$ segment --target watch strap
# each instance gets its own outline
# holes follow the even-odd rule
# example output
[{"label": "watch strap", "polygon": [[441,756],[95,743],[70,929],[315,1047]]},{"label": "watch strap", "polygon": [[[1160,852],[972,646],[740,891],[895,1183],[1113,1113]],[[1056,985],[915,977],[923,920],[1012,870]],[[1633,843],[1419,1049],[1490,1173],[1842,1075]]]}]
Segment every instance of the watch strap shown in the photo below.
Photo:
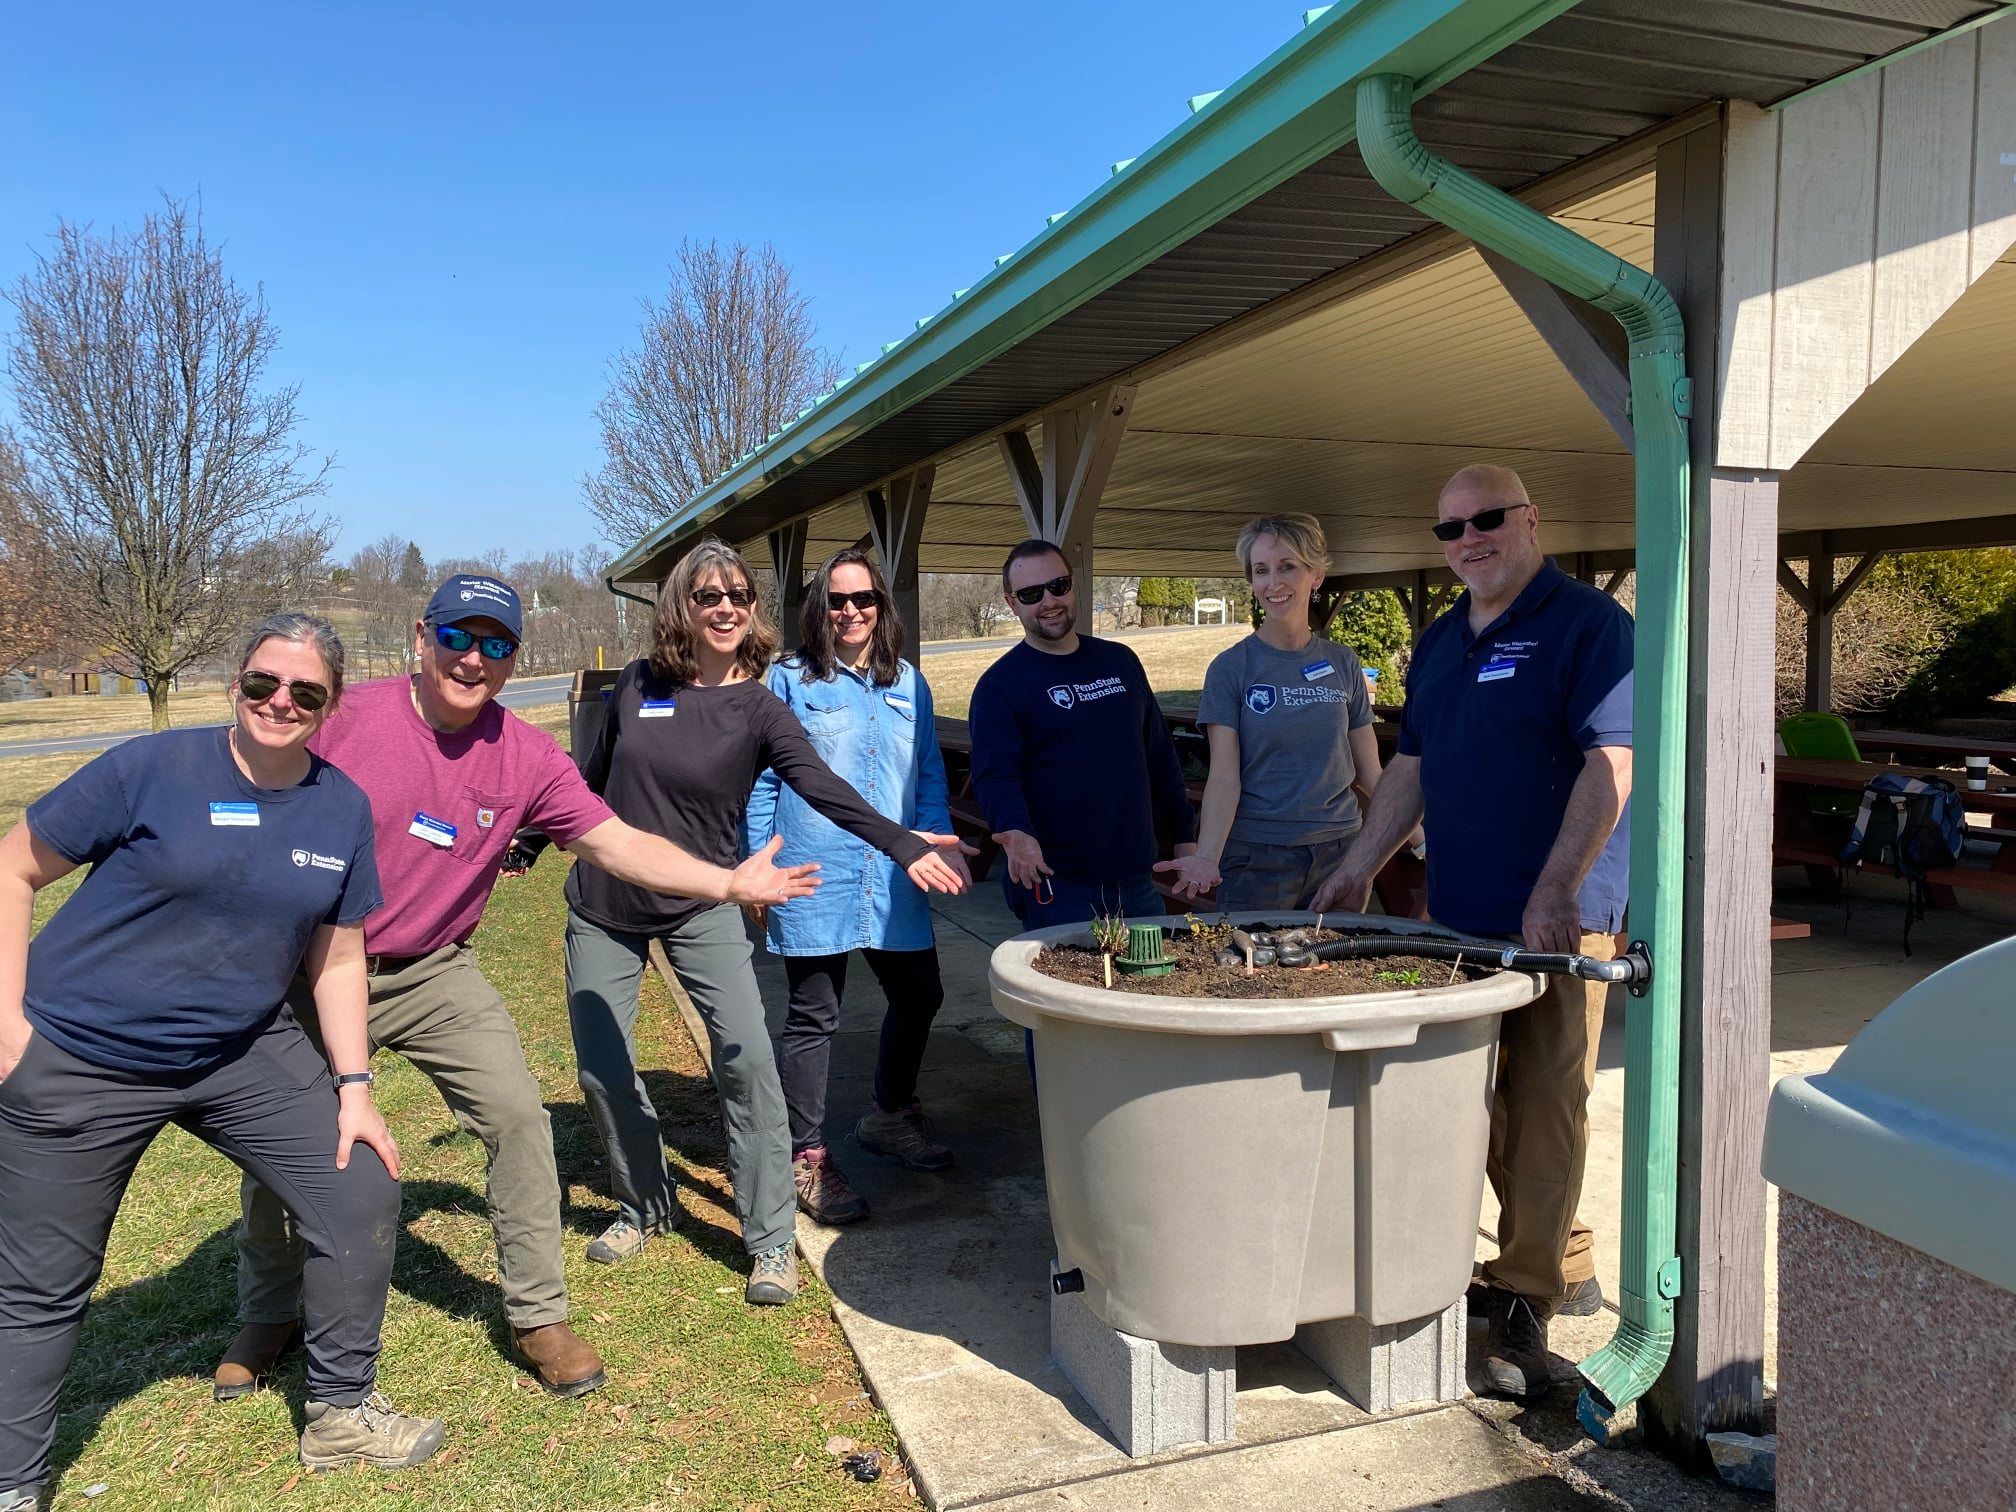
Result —
[{"label": "watch strap", "polygon": [[339,1074],[334,1077],[335,1085],[339,1088],[348,1085],[356,1084],[371,1085],[375,1082],[375,1076],[372,1071],[366,1070],[357,1072]]}]

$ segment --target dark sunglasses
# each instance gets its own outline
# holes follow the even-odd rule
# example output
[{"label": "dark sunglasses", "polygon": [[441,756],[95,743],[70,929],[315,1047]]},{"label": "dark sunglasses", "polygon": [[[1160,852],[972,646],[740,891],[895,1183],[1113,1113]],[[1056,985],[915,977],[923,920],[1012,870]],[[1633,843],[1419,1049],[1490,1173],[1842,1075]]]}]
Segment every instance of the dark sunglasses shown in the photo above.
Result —
[{"label": "dark sunglasses", "polygon": [[1467,518],[1441,521],[1430,527],[1436,539],[1445,542],[1455,542],[1463,536],[1466,526],[1474,525],[1480,533],[1490,533],[1502,527],[1510,511],[1531,506],[1527,504],[1511,504],[1482,510]]},{"label": "dark sunglasses", "polygon": [[746,608],[755,602],[757,595],[753,589],[743,586],[724,590],[712,587],[693,590],[690,595],[691,603],[703,609],[715,608],[725,598],[733,607]]},{"label": "dark sunglasses", "polygon": [[433,633],[439,645],[457,655],[465,654],[472,646],[477,646],[484,660],[501,661],[515,655],[519,644],[507,636],[489,636],[479,637],[467,629],[457,626],[436,626]]},{"label": "dark sunglasses", "polygon": [[271,699],[283,686],[289,688],[292,704],[304,712],[313,713],[325,707],[330,699],[329,689],[320,683],[302,680],[289,681],[269,672],[256,670],[245,670],[238,675],[240,693],[250,702],[261,703]]},{"label": "dark sunglasses", "polygon": [[1044,583],[1013,590],[1011,595],[1024,606],[1035,606],[1047,595],[1061,600],[1071,592],[1073,584],[1072,576],[1068,573]]},{"label": "dark sunglasses", "polygon": [[882,594],[872,588],[848,593],[830,591],[826,594],[828,611],[839,612],[851,606],[860,612],[879,606]]}]

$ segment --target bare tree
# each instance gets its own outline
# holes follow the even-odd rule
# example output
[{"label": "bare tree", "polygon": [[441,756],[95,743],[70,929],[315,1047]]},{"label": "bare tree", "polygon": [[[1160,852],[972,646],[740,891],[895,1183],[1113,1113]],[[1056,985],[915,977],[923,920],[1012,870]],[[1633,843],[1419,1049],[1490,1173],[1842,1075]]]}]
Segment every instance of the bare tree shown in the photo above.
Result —
[{"label": "bare tree", "polygon": [[125,662],[147,683],[155,729],[166,727],[168,691],[176,674],[214,655],[262,613],[314,586],[330,536],[328,525],[302,506],[325,489],[330,464],[294,441],[296,387],[260,391],[261,377],[279,338],[258,288],[248,294],[232,281],[204,234],[199,211],[167,198],[133,233],[93,237],[88,228],[59,224],[52,250],[4,294],[17,316],[7,354],[20,426],[22,515],[47,552],[52,587],[76,629]]},{"label": "bare tree", "polygon": [[661,523],[840,379],[840,362],[817,346],[807,298],[793,289],[790,272],[771,248],[684,241],[671,267],[670,285],[663,302],[644,301],[639,346],[612,359],[610,388],[596,410],[607,460],[583,484],[585,502],[610,542],[625,547]]},{"label": "bare tree", "polygon": [[965,637],[986,638],[1011,617],[1004,603],[998,574],[924,573],[920,579],[920,640],[939,640]]},{"label": "bare tree", "polygon": [[0,434],[0,674],[11,672],[36,655],[50,649],[61,635],[62,616],[53,597],[48,591],[40,541],[23,516],[21,494],[26,476],[17,453],[4,434]]}]

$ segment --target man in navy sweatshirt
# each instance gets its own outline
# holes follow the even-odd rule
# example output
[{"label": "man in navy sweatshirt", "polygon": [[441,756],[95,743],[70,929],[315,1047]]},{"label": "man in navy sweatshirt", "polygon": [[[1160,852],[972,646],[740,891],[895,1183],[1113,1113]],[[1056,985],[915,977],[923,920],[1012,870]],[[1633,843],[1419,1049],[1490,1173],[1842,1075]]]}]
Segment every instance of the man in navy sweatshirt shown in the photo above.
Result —
[{"label": "man in navy sweatshirt", "polygon": [[1075,587],[1069,565],[1055,544],[1031,538],[1013,548],[1002,569],[1005,601],[1025,630],[1024,638],[981,675],[970,704],[974,790],[1008,862],[1003,881],[1007,901],[1027,929],[1090,920],[1097,912],[1156,917],[1167,911],[1152,882],[1158,824],[1175,839],[1178,857],[1194,851],[1195,822],[1178,758],[1138,657],[1124,645],[1077,634]]}]

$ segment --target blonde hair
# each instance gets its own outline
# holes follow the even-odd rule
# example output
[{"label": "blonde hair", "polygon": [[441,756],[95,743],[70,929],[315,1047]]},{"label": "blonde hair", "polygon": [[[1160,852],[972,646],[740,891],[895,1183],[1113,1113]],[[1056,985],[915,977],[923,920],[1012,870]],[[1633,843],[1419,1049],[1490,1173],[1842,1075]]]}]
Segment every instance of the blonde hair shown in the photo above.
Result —
[{"label": "blonde hair", "polygon": [[1329,575],[1331,561],[1323,528],[1315,516],[1304,513],[1287,513],[1259,517],[1249,522],[1239,534],[1236,549],[1243,572],[1250,583],[1252,576],[1252,553],[1254,544],[1262,535],[1272,535],[1319,578]]},{"label": "blonde hair", "polygon": [[[696,584],[709,575],[718,575],[722,587],[755,586],[744,558],[731,546],[709,535],[674,565],[660,592],[653,628],[653,644],[650,660],[655,671],[676,683],[691,684],[699,674],[695,649],[698,639],[690,596]],[[748,609],[749,625],[735,657],[745,676],[757,680],[764,676],[779,645],[778,631],[772,623],[764,597],[759,590]]]}]

